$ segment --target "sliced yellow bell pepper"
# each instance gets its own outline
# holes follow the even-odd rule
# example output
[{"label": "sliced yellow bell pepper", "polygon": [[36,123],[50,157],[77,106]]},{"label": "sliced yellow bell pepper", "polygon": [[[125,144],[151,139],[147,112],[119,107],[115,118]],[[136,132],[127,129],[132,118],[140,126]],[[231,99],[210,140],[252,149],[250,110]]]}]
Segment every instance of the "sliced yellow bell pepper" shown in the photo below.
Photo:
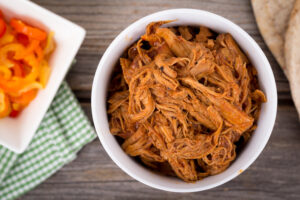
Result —
[{"label": "sliced yellow bell pepper", "polygon": [[41,63],[39,76],[39,80],[43,87],[44,88],[45,88],[49,79],[50,74],[51,70],[46,60],[42,60]]},{"label": "sliced yellow bell pepper", "polygon": [[0,46],[7,45],[5,44],[12,43],[14,40],[14,35],[8,30],[10,30],[8,27],[8,29],[5,33],[0,39]]},{"label": "sliced yellow bell pepper", "polygon": [[7,66],[9,68],[13,67],[14,65],[13,61],[11,61],[8,57],[8,53],[10,52],[14,53],[13,59],[14,57],[17,60],[21,58],[22,58],[22,53],[24,52],[25,48],[24,49],[23,45],[16,43],[10,43],[0,48],[0,64]]},{"label": "sliced yellow bell pepper", "polygon": [[32,54],[31,54],[27,56],[22,60],[25,61],[31,68],[31,70],[30,73],[24,78],[28,81],[35,81],[38,76],[39,70],[39,63],[36,57]]},{"label": "sliced yellow bell pepper", "polygon": [[3,118],[9,115],[11,111],[11,105],[9,99],[5,94],[4,92],[0,90],[0,118]]},{"label": "sliced yellow bell pepper", "polygon": [[1,66],[0,64],[0,77],[1,75],[4,79],[9,80],[11,78],[12,74],[11,70],[7,67],[5,66]]},{"label": "sliced yellow bell pepper", "polygon": [[54,36],[54,32],[51,31],[48,35],[46,43],[44,50],[44,55],[49,55],[53,51],[55,47],[55,43],[53,38]]}]

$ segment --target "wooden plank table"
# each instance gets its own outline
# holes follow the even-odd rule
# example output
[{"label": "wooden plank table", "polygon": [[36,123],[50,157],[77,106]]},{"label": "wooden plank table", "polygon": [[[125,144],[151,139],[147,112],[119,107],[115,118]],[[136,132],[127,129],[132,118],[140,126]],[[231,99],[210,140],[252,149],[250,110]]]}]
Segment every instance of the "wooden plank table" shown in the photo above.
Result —
[{"label": "wooden plank table", "polygon": [[282,71],[265,45],[257,28],[249,0],[146,0],[142,1],[132,0],[33,0],[38,4],[84,27],[87,31],[87,36],[76,57],[78,62],[73,66],[67,77],[68,82],[75,93],[86,113],[91,121],[90,97],[93,77],[99,61],[105,50],[117,34],[134,21],[148,14],[158,11],[173,8],[193,8],[207,10],[225,17],[233,21],[249,33],[258,43],[268,57],[275,75],[279,95],[278,114],[274,130],[270,140],[264,151],[251,167],[241,175],[228,183],[211,190],[197,193],[183,194],[165,192],[153,189],[134,180],[117,167],[108,156],[97,139],[85,147],[79,154],[77,159],[64,167],[54,175],[36,188],[20,198],[25,200],[58,199],[138,199],[220,199],[300,199],[300,124],[291,97],[288,83]]}]

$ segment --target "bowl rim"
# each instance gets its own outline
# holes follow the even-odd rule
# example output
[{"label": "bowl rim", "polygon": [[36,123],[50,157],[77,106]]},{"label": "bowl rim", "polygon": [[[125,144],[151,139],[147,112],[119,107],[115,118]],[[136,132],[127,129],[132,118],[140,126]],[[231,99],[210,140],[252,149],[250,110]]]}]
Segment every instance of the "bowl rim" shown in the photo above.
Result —
[{"label": "bowl rim", "polygon": [[[216,183],[210,184],[204,187],[192,188],[187,189],[185,188],[181,189],[169,187],[164,186],[153,183],[150,181],[146,180],[135,173],[134,170],[127,168],[124,164],[120,162],[111,149],[105,141],[104,135],[101,129],[102,123],[98,123],[99,121],[99,113],[96,109],[97,105],[96,104],[98,88],[99,78],[102,71],[103,65],[109,60],[108,56],[113,50],[115,46],[119,43],[120,39],[125,38],[128,31],[133,31],[133,28],[138,25],[142,24],[152,18],[157,16],[169,14],[203,14],[222,21],[225,23],[238,30],[241,35],[248,40],[251,44],[257,51],[259,55],[261,60],[264,64],[269,75],[271,79],[270,85],[271,94],[273,98],[270,103],[272,108],[271,113],[271,117],[268,119],[269,123],[268,130],[265,131],[266,133],[263,140],[257,148],[253,156],[248,159],[243,165],[243,171],[247,169],[257,158],[261,154],[269,139],[273,129],[275,122],[277,110],[277,90],[275,82],[275,78],[270,65],[263,51],[251,36],[239,26],[227,19],[221,16],[204,10],[182,8],[180,9],[170,9],[157,12],[151,14],[141,18],[131,24],[120,33],[110,44],[103,55],[97,67],[92,86],[91,103],[92,115],[97,134],[100,141],[103,147],[113,161],[124,171],[130,176],[138,181],[147,185],[154,188],[171,192],[178,192],[182,193],[187,192],[196,192],[205,190],[213,188],[223,184],[237,177],[241,173],[234,173],[222,179]],[[105,114],[106,116],[106,109]]]}]

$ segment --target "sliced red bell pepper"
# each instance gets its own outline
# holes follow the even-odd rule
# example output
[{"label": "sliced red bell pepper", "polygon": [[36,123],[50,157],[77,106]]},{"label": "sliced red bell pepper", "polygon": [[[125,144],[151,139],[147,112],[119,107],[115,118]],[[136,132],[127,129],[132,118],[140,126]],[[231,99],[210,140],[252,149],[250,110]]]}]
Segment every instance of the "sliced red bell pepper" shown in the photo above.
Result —
[{"label": "sliced red bell pepper", "polygon": [[0,18],[0,37],[1,37],[5,34],[6,30],[6,24],[3,18]]},{"label": "sliced red bell pepper", "polygon": [[25,46],[27,46],[29,44],[29,40],[27,35],[20,33],[18,33],[16,37],[17,41],[24,45]]},{"label": "sliced red bell pepper", "polygon": [[20,20],[13,18],[12,20],[11,18],[10,24],[17,32],[22,33],[26,35],[31,38],[42,41],[46,39],[47,37],[47,36],[46,32],[34,27],[27,25]]},{"label": "sliced red bell pepper", "polygon": [[20,113],[20,111],[14,110],[13,109],[9,115],[9,117],[14,118],[18,117]]}]

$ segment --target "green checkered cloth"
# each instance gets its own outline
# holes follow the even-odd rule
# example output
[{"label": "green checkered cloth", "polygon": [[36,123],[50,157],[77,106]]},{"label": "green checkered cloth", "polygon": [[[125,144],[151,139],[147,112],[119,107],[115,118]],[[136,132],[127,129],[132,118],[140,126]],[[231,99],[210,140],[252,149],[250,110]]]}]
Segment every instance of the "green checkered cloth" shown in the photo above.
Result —
[{"label": "green checkered cloth", "polygon": [[93,140],[96,136],[94,130],[85,115],[75,97],[68,86],[66,82],[63,82],[55,97],[40,126],[26,151],[22,154],[16,154],[0,145],[0,199],[3,200],[15,199],[26,192],[32,189],[52,175],[64,165],[76,158],[77,152],[86,144]]}]

